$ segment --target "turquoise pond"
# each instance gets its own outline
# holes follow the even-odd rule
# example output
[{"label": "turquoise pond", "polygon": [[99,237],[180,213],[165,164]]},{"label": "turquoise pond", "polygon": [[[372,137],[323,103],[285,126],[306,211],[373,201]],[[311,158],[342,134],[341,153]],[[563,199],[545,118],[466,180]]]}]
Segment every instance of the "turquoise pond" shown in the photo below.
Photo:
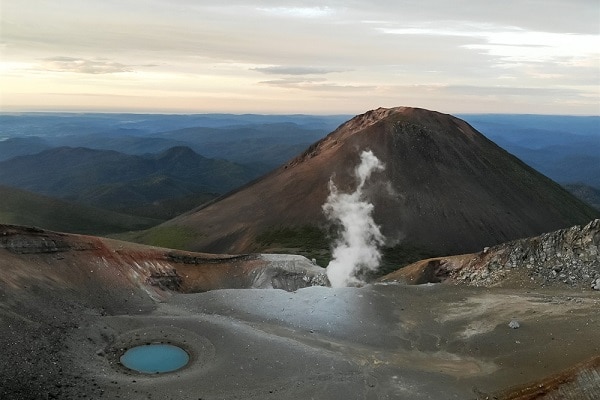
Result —
[{"label": "turquoise pond", "polygon": [[150,374],[171,372],[179,369],[185,366],[189,361],[189,354],[181,348],[170,344],[151,344],[134,347],[129,349],[121,356],[120,361],[125,367],[138,372]]}]

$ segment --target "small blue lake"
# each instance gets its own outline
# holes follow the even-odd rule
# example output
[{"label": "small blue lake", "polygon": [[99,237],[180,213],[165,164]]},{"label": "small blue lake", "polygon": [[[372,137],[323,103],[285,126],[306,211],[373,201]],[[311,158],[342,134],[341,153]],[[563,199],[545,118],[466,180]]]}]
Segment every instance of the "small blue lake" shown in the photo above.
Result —
[{"label": "small blue lake", "polygon": [[127,368],[143,373],[148,373],[150,374],[171,372],[179,369],[185,366],[189,361],[189,354],[181,348],[170,344],[150,344],[134,347],[129,349],[121,356],[120,361]]}]

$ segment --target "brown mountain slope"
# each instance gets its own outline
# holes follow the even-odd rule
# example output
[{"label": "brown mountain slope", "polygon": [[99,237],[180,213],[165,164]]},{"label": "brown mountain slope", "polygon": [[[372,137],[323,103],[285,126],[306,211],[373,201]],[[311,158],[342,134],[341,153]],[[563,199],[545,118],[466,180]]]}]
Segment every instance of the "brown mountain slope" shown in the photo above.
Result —
[{"label": "brown mountain slope", "polygon": [[374,217],[390,245],[401,243],[445,254],[479,250],[485,246],[587,222],[599,214],[575,198],[557,184],[532,169],[484,137],[465,122],[449,115],[415,108],[398,107],[390,109],[377,109],[351,119],[325,138],[313,145],[303,154],[261,179],[213,203],[166,222],[160,229],[185,231],[187,236],[180,246],[189,250],[234,253],[258,250],[257,234],[280,227],[315,225],[326,226],[321,206],[328,195],[328,181],[333,175],[336,185],[342,190],[354,189],[354,168],[358,164],[361,151],[369,149],[386,165],[386,171],[374,174],[366,190],[375,206]]}]

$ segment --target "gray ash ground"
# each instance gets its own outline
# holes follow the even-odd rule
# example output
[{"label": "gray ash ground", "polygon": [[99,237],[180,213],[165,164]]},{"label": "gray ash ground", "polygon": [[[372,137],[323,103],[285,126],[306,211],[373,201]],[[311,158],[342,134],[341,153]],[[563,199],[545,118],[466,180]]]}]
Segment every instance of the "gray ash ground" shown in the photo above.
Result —
[{"label": "gray ash ground", "polygon": [[[596,268],[593,259],[578,270],[580,286],[549,279],[548,283],[528,274],[538,270],[537,264],[528,269],[526,261],[549,254],[550,250],[538,251],[546,243],[571,243],[572,249],[589,249],[599,236],[572,236],[567,229],[560,235],[481,252],[479,260],[519,261],[516,267],[503,264],[503,287],[484,286],[482,263],[469,264],[474,285],[430,284],[410,286],[394,283],[380,283],[358,288],[307,287],[291,292],[278,289],[222,289],[199,293],[176,293],[150,285],[140,266],[145,262],[156,268],[160,250],[109,242],[81,247],[76,243],[93,239],[74,237],[75,249],[58,251],[29,245],[25,254],[0,246],[0,338],[5,347],[0,356],[0,399],[104,399],[159,400],[308,399],[463,399],[512,398],[502,395],[518,385],[532,385],[570,400],[593,399],[600,397],[600,293],[584,283],[587,268]],[[193,355],[188,366],[172,373],[151,375],[129,371],[117,362],[120,354],[130,346],[156,341],[178,344]],[[275,258],[277,269],[251,269],[247,263],[248,281],[272,288],[274,278],[286,287],[301,275],[278,274],[287,257]],[[185,286],[186,274],[204,266],[165,263],[166,270],[177,268]],[[564,384],[558,390],[544,381],[551,375]],[[552,277],[552,258],[539,270]],[[570,237],[594,239],[580,248]],[[213,267],[208,277],[223,279]],[[508,327],[512,319],[518,322],[519,329]],[[306,270],[317,276],[313,265]],[[257,279],[250,271],[262,271]],[[577,250],[573,256],[588,257]]]},{"label": "gray ash ground", "polygon": [[[64,301],[59,298],[51,296],[42,296],[45,297],[34,302],[27,299],[17,299],[19,313],[3,313],[2,322],[4,329],[0,329],[0,341],[3,345],[2,358],[0,365],[0,398],[8,400],[35,399],[79,399],[84,397],[102,398],[104,391],[98,384],[94,376],[72,366],[71,351],[77,351],[78,344],[73,345],[70,338],[77,334],[82,322],[89,319],[88,310],[75,302]],[[6,299],[6,292],[1,297]],[[10,301],[15,301],[14,296]]]},{"label": "gray ash ground", "polygon": [[[407,286],[388,284],[355,288],[333,289],[320,287],[306,288],[293,293],[271,289],[229,289],[196,294],[176,294],[166,301],[140,311],[127,308],[103,315],[95,310],[72,306],[62,301],[46,304],[45,316],[39,317],[32,330],[17,329],[23,340],[12,345],[11,364],[2,363],[3,399],[61,398],[128,399],[337,399],[341,398],[404,399],[482,399],[510,386],[542,378],[600,353],[598,339],[600,297],[594,291],[583,292],[544,290],[534,293],[522,290],[473,288],[442,285]],[[150,375],[127,370],[116,362],[119,352],[137,344],[158,341],[169,342],[184,346],[193,356],[187,368],[168,374]],[[511,318],[518,320],[521,328],[512,330],[507,325]]]}]

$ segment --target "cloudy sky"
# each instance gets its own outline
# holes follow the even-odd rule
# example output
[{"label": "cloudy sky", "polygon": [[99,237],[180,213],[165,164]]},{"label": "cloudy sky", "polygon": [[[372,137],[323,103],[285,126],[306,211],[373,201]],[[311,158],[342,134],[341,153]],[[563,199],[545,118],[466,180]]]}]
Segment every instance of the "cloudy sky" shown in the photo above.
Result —
[{"label": "cloudy sky", "polygon": [[382,106],[417,106],[450,113],[469,112],[571,114],[600,114],[600,3],[596,0],[331,0],[311,1],[273,0],[231,0],[226,2],[189,0],[0,0],[0,86],[2,111],[29,110],[122,111],[133,112],[221,112],[353,114]]}]

